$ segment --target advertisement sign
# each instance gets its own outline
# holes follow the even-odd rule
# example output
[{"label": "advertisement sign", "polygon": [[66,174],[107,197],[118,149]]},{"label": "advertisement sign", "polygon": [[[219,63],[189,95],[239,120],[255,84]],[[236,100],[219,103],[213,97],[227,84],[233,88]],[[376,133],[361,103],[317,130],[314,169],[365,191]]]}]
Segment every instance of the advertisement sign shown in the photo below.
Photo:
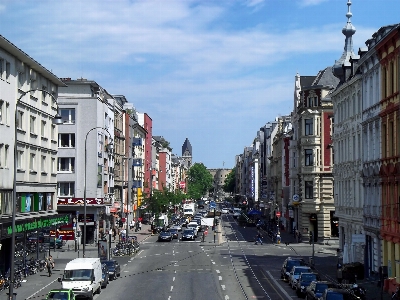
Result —
[{"label": "advertisement sign", "polygon": [[180,181],[179,183],[179,187],[182,189],[184,189],[186,186],[186,182],[184,181]]},{"label": "advertisement sign", "polygon": [[98,242],[98,257],[102,260],[106,260],[108,259],[107,242],[102,240]]}]

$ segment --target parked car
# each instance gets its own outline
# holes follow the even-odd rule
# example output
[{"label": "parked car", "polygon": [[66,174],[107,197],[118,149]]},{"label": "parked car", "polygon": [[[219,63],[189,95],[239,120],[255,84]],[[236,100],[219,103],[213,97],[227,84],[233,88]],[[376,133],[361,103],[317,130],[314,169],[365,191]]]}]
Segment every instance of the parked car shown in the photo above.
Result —
[{"label": "parked car", "polygon": [[167,241],[171,242],[173,238],[171,232],[167,231],[163,231],[159,233],[158,240],[159,242],[166,241]]},{"label": "parked car", "polygon": [[297,279],[296,289],[296,293],[298,297],[303,298],[306,296],[306,289],[310,284],[312,281],[316,281],[320,280],[320,276],[316,273],[301,273],[298,280]]},{"label": "parked car", "polygon": [[289,276],[289,273],[293,267],[294,266],[306,266],[306,263],[304,259],[299,257],[289,257],[287,258],[286,258],[282,265],[281,270],[281,279],[286,280],[288,280]]},{"label": "parked car", "polygon": [[311,273],[312,271],[310,267],[304,266],[294,266],[290,272],[289,275],[289,284],[293,290],[294,288],[295,290],[297,283],[297,282],[302,272],[303,273]]},{"label": "parked car", "polygon": [[337,284],[334,283],[329,281],[312,281],[306,290],[306,299],[309,300],[318,300],[321,298],[324,291],[329,288],[337,288]]},{"label": "parked car", "polygon": [[101,288],[106,288],[109,282],[109,270],[106,264],[104,262],[102,265],[102,279]]},{"label": "parked car", "polygon": [[75,300],[75,295],[72,289],[52,289],[47,295],[46,299],[63,300]]},{"label": "parked car", "polygon": [[194,230],[190,229],[185,229],[182,234],[182,241],[187,240],[193,240],[191,241],[195,240],[195,235]]},{"label": "parked car", "polygon": [[105,260],[100,262],[103,264],[106,264],[108,268],[109,272],[109,277],[111,280],[115,280],[116,278],[120,276],[121,269],[119,264],[117,261],[113,260]]},{"label": "parked car", "polygon": [[349,290],[333,288],[328,288],[323,292],[322,297],[321,299],[326,300],[338,300],[336,299],[343,300],[353,300],[355,299],[353,295]]}]

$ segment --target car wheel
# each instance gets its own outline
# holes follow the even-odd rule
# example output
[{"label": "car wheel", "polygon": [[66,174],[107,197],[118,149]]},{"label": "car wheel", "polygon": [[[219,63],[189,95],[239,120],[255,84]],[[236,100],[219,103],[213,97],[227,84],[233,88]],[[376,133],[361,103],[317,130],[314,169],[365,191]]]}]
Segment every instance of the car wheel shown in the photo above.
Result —
[{"label": "car wheel", "polygon": [[100,285],[97,291],[97,294],[101,294],[101,287]]}]

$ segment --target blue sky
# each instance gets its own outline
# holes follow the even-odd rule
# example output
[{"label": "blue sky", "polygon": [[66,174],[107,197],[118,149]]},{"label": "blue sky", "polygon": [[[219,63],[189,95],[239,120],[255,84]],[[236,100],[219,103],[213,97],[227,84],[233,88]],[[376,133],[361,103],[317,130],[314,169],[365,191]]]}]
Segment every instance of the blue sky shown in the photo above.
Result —
[{"label": "blue sky", "polygon": [[[88,0],[0,0],[0,34],[16,45],[59,77],[84,78],[96,81],[111,94],[124,94],[139,112],[147,112],[153,119],[153,135],[161,135],[169,141],[174,153],[180,155],[185,138],[189,139],[193,148],[193,162],[203,162],[208,168],[233,167],[235,155],[241,154],[245,146],[250,146],[260,127],[280,115],[290,114],[293,108],[294,77],[297,71],[301,75],[316,75],[318,71],[334,64],[343,51],[344,37],[340,30],[346,25],[347,0],[225,0],[180,1]],[[353,0],[351,8],[353,15],[352,22],[357,31],[353,38],[355,52],[382,26],[399,23],[400,0]]]}]

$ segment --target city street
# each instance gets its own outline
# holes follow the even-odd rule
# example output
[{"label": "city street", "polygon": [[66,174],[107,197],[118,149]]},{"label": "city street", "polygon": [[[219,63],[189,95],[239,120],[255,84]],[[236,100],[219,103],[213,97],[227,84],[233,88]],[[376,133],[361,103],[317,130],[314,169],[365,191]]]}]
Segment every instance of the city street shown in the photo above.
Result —
[{"label": "city street", "polygon": [[[274,244],[269,238],[264,236],[264,245],[254,245],[254,239],[256,232],[255,227],[240,227],[231,215],[223,215],[217,230],[214,244],[214,235],[211,230],[203,243],[199,237],[194,241],[181,241],[176,239],[171,242],[157,242],[157,235],[151,235],[146,225],[138,235],[138,239],[141,243],[140,251],[133,257],[119,257],[115,259],[121,263],[121,276],[116,280],[111,282],[99,295],[95,295],[95,299],[145,299],[149,298],[173,300],[200,299],[273,299],[297,299],[295,292],[284,282],[280,278],[280,268],[284,259],[288,256],[302,256],[307,259],[312,253],[312,246],[307,243],[291,244]],[[57,279],[62,274],[64,265],[78,254],[73,251],[55,252],[57,266],[55,274],[49,279],[44,272],[28,277],[19,289],[15,290],[18,299],[44,299],[49,290],[61,287]],[[322,245],[315,245],[315,268],[324,280],[335,280],[334,266],[337,260],[333,247]],[[93,258],[96,254],[96,249],[89,246],[87,252]],[[6,291],[2,291],[0,299],[6,299]],[[383,299],[389,299],[387,293]],[[366,299],[381,299],[370,297]]]}]

